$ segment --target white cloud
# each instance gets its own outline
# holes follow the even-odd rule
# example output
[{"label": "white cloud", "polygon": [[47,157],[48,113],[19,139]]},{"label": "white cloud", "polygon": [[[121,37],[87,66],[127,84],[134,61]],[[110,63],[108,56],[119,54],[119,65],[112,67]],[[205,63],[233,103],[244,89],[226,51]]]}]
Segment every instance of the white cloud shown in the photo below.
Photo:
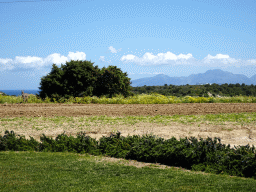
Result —
[{"label": "white cloud", "polygon": [[[181,54],[177,55],[168,51],[169,52],[163,53],[159,53],[155,56],[153,53],[147,52],[143,55],[139,57],[133,54],[129,54],[121,56],[120,60],[125,63],[131,63],[142,66],[154,66],[167,65],[171,66],[184,65],[199,66],[216,67],[225,68],[229,66],[235,66],[237,67],[256,64],[256,60],[244,60],[231,58],[229,55],[219,54],[215,56],[208,54],[204,59],[200,60],[195,59],[191,53],[185,54]],[[57,53],[52,54],[44,58],[30,56],[24,57],[20,56],[16,56],[14,60],[6,58],[7,59],[0,58],[0,71],[7,70],[31,69],[35,69],[40,70],[40,68],[51,68],[53,63],[59,66],[68,62],[72,60],[86,60],[86,54],[83,52],[71,52],[66,56],[61,55]],[[110,63],[112,61],[106,61],[105,56],[100,56],[99,61]],[[110,45],[109,49],[112,53],[116,53],[120,50],[117,50]]]},{"label": "white cloud", "polygon": [[112,53],[116,53],[120,51],[121,51],[121,47],[119,50],[117,50],[112,46],[110,46],[109,49],[111,52]]},{"label": "white cloud", "polygon": [[0,57],[0,63],[5,64],[13,60],[9,59],[1,59]]},{"label": "white cloud", "polygon": [[0,70],[12,70],[16,68],[24,68],[28,69],[30,68],[37,69],[43,67],[52,67],[52,64],[56,64],[57,66],[61,66],[61,64],[64,64],[72,60],[86,60],[86,54],[82,52],[78,52],[78,51],[75,53],[70,51],[67,57],[61,55],[57,53],[52,54],[48,56],[44,59],[45,58],[26,56],[28,57],[16,56],[14,60],[12,59],[1,59],[0,57]]},{"label": "white cloud", "polygon": [[[121,51],[121,47],[119,50],[116,50],[113,46],[109,46],[111,47],[108,47],[108,51],[109,49],[111,53],[116,53],[120,51]],[[107,61],[105,60],[105,56],[100,56],[99,60],[103,62],[111,63],[111,61]],[[105,53],[107,53],[106,51]]]},{"label": "white cloud", "polygon": [[229,55],[217,54],[215,57],[208,54],[207,57],[206,56],[203,60],[204,63],[214,63],[212,64],[219,62],[226,64],[231,63],[235,63],[239,61],[229,57]]},{"label": "white cloud", "polygon": [[15,69],[13,68],[15,67],[11,65],[8,63],[12,61],[12,59],[1,59],[0,57],[0,71],[9,70]]},{"label": "white cloud", "polygon": [[105,62],[105,56],[100,56],[99,60]]},{"label": "white cloud", "polygon": [[256,59],[254,60],[247,60],[247,62],[251,63],[255,63],[256,65]]},{"label": "white cloud", "polygon": [[103,62],[111,63],[111,59],[110,61],[106,61],[105,59],[105,56],[100,56],[99,60],[102,62]]},{"label": "white cloud", "polygon": [[78,50],[76,53],[72,52],[69,52],[68,57],[69,60],[76,60],[74,61],[79,60],[85,60],[86,58],[86,54],[82,52],[78,52]]},{"label": "white cloud", "polygon": [[138,59],[138,57],[130,54],[127,55],[122,57],[121,59],[122,61],[125,60],[131,61],[137,59]]},{"label": "white cloud", "polygon": [[167,53],[160,53],[156,55],[156,56],[152,53],[147,52],[140,58],[136,56],[131,54],[122,56],[120,60],[124,62],[132,62],[136,64],[145,66],[160,65],[167,64],[171,65],[175,65],[189,61],[190,61],[190,63],[196,62],[191,53],[184,55],[185,54],[176,55],[168,51]]},{"label": "white cloud", "polygon": [[169,52],[163,53],[157,53],[159,54],[155,55],[152,53],[146,52],[142,57],[138,57],[135,55],[130,54],[122,56],[120,60],[125,63],[132,63],[143,66],[150,66],[171,65],[186,65],[197,66],[218,67],[225,68],[229,66],[234,66],[239,67],[243,65],[252,65],[252,62],[256,64],[256,60],[246,60],[248,61],[238,59],[238,60],[232,58],[231,59],[229,55],[219,54],[215,55],[217,56],[208,55],[203,59],[201,61],[194,58],[190,53],[186,54],[182,54],[176,55],[168,51]]}]

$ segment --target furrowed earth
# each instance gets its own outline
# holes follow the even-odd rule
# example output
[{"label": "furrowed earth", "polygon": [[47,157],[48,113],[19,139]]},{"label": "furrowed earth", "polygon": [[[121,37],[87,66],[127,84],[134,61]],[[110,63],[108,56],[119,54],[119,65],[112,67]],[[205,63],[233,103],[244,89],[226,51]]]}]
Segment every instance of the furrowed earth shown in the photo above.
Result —
[{"label": "furrowed earth", "polygon": [[[209,121],[191,122],[184,121],[186,124],[176,122],[169,120],[165,123],[150,121],[144,122],[140,120],[136,120],[131,124],[127,124],[122,121],[123,117],[128,116],[155,116],[192,115],[220,114],[223,113],[227,114],[232,113],[247,113],[256,112],[256,103],[182,103],[178,104],[0,104],[0,118],[5,118],[12,119],[18,117],[24,117],[33,118],[30,120],[0,121],[0,135],[4,135],[5,130],[14,131],[16,135],[24,135],[27,140],[30,136],[39,141],[43,133],[49,137],[55,138],[65,131],[65,134],[75,137],[78,132],[85,131],[89,137],[98,139],[104,136],[108,136],[114,132],[120,131],[122,136],[143,135],[150,134],[167,139],[174,137],[177,139],[188,137],[204,138],[211,137],[209,138],[219,137],[222,144],[230,144],[231,147],[240,145],[243,146],[248,144],[256,146],[256,127],[255,122],[248,123],[240,122],[213,122]],[[57,116],[72,117],[74,119],[67,121],[64,119],[59,122],[52,120],[44,119],[44,117],[53,118]],[[112,117],[121,117],[122,119],[117,121],[109,120],[108,123],[102,123],[100,116],[105,116]],[[91,117],[98,116],[98,118],[92,121],[80,120],[81,117]]]}]

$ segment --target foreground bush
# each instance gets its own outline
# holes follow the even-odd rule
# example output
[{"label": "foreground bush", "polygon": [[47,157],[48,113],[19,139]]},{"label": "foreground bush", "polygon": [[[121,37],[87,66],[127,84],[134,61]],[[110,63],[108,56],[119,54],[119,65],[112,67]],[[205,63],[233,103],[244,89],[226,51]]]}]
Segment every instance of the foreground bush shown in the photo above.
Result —
[{"label": "foreground bush", "polygon": [[210,138],[204,139],[200,138],[200,141],[193,137],[180,139],[180,141],[173,137],[167,140],[150,135],[143,136],[141,137],[136,135],[134,136],[122,137],[120,132],[113,134],[109,137],[103,137],[98,141],[86,135],[86,132],[81,132],[77,133],[77,138],[63,134],[57,136],[55,140],[44,135],[40,138],[40,143],[30,137],[30,140],[26,140],[22,135],[17,138],[14,132],[5,131],[5,135],[0,137],[0,151],[31,151],[68,152],[87,153],[95,155],[105,155],[109,156],[153,163],[159,163],[171,166],[177,166],[198,171],[204,171],[208,173],[223,174],[236,176],[256,178],[256,164],[255,147],[245,146],[239,146],[234,149],[230,148],[230,145],[221,144],[221,138],[214,138],[214,141]]}]

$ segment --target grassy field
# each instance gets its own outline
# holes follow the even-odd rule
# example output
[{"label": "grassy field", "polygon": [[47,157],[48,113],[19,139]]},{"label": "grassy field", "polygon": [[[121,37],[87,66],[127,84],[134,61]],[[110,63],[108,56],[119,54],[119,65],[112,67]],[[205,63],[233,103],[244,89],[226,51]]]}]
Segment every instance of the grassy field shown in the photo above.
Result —
[{"label": "grassy field", "polygon": [[152,167],[146,167],[138,168],[131,166],[127,166],[116,163],[99,160],[103,157],[97,157],[86,155],[82,155],[71,153],[47,153],[25,152],[0,152],[0,166],[1,170],[0,179],[0,187],[1,191],[74,191],[205,191],[256,191],[256,181],[253,179],[234,177],[223,175],[217,175],[198,172],[187,172],[181,169],[173,168],[160,169]]}]

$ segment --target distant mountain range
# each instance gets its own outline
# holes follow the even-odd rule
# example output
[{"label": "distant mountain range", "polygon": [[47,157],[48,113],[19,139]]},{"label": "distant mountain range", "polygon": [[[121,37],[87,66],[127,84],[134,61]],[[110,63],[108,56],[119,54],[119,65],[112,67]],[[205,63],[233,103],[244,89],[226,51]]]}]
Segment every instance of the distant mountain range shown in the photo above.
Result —
[{"label": "distant mountain range", "polygon": [[203,73],[189,75],[188,77],[169,77],[168,75],[160,74],[153,77],[144,78],[133,80],[131,86],[134,87],[140,87],[145,85],[148,86],[164,86],[164,84],[171,85],[169,84],[176,85],[184,85],[188,84],[191,85],[212,84],[214,83],[219,84],[234,84],[239,83],[240,85],[243,83],[246,85],[256,84],[256,75],[255,75],[250,78],[244,75],[238,74],[234,74],[230,72],[226,72],[219,69],[214,69],[216,70],[209,70],[202,74]]}]

